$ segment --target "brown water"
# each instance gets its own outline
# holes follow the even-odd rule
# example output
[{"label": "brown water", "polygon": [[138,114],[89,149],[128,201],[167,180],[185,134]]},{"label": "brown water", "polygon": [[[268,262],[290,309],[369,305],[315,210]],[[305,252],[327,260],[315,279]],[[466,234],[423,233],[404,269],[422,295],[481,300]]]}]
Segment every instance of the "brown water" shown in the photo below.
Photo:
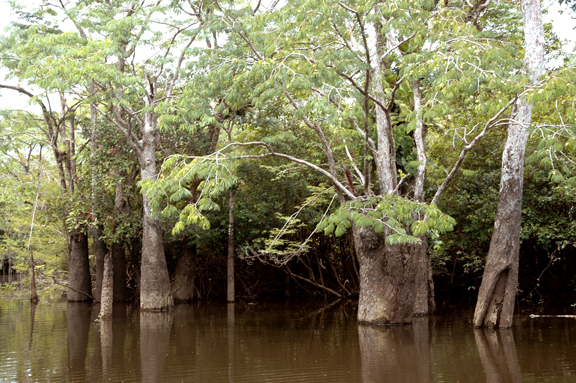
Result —
[{"label": "brown water", "polygon": [[[29,303],[0,300],[0,382],[363,382],[576,382],[576,318],[529,318],[526,311],[518,315],[512,331],[482,331],[471,328],[471,309],[450,308],[431,318],[416,318],[412,325],[388,327],[358,327],[355,320],[356,306],[352,303],[327,306],[321,303],[295,304],[222,304],[180,305],[170,314],[141,313],[127,306],[115,306],[115,316],[111,322],[96,322],[98,307],[87,304],[43,303],[32,309]],[[573,309],[566,309],[563,314],[574,314]]]}]

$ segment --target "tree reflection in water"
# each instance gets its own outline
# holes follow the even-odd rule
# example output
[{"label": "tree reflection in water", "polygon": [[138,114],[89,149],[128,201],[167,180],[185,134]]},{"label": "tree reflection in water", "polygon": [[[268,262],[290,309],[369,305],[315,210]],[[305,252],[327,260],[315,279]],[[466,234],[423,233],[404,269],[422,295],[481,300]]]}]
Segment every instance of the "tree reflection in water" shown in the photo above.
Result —
[{"label": "tree reflection in water", "polygon": [[173,317],[173,311],[169,312],[140,312],[140,347],[142,382],[161,382],[166,358],[169,348],[170,334],[172,329]]},{"label": "tree reflection in water", "polygon": [[235,303],[229,302],[227,305],[227,330],[228,352],[228,370],[229,382],[231,383],[233,382],[234,366],[234,340],[235,318]]},{"label": "tree reflection in water", "polygon": [[68,365],[69,375],[73,381],[84,381],[86,378],[86,359],[92,313],[92,304],[84,302],[68,302],[66,310],[67,311],[68,359]]},{"label": "tree reflection in water", "polygon": [[480,357],[486,376],[486,381],[490,383],[517,383],[522,382],[522,377],[518,361],[517,353],[512,332],[510,329],[501,329],[497,330],[485,329],[475,329],[475,338]]},{"label": "tree reflection in water", "polygon": [[429,317],[419,317],[414,319],[412,325],[394,326],[359,326],[358,330],[362,364],[362,383],[383,382],[432,382],[432,374],[433,356],[429,331]]}]

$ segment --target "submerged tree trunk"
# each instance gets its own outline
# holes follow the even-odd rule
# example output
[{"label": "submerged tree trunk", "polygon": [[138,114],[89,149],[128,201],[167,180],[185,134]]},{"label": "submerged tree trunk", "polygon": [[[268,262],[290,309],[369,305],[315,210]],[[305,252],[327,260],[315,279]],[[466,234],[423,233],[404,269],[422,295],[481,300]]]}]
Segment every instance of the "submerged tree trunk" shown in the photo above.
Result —
[{"label": "submerged tree trunk", "polygon": [[80,230],[76,229],[71,232],[69,248],[69,278],[68,283],[69,287],[67,293],[67,299],[69,302],[80,301],[86,301],[91,300],[91,281],[89,265],[87,238]]},{"label": "submerged tree trunk", "polygon": [[[479,326],[509,328],[512,322],[518,279],[522,196],[525,152],[532,112],[532,103],[521,97],[513,107],[502,159],[502,169],[499,199],[494,229],[474,316],[474,326]],[[525,50],[524,69],[533,84],[537,82],[544,69],[544,34],[539,0],[521,0],[525,34],[524,43]]]},{"label": "submerged tree trunk", "polygon": [[111,253],[107,253],[105,257],[103,278],[101,298],[101,303],[99,317],[102,319],[108,319],[112,317],[113,309],[114,287],[114,278],[113,259]]},{"label": "submerged tree trunk", "polygon": [[[140,294],[140,306],[142,310],[151,311],[169,310],[173,308],[173,301],[163,244],[163,237],[159,219],[151,217],[150,199],[143,195],[143,227]],[[153,179],[156,175],[156,167],[155,152],[157,140],[157,125],[156,116],[150,112],[146,112],[143,130],[142,147],[138,157],[140,163],[142,180]]]},{"label": "submerged tree trunk", "polygon": [[378,234],[370,228],[358,228],[353,226],[354,245],[360,266],[360,294],[358,306],[358,322],[366,324],[397,324],[410,323],[412,319],[415,297],[415,275],[416,269],[415,259],[407,245],[390,245],[385,243],[385,234]]},{"label": "submerged tree trunk", "polygon": [[181,254],[178,260],[175,273],[174,282],[172,288],[172,293],[174,301],[189,301],[193,300],[194,296],[196,265],[196,252],[189,248],[188,243],[189,242],[187,237],[185,237],[182,242],[181,249]]}]

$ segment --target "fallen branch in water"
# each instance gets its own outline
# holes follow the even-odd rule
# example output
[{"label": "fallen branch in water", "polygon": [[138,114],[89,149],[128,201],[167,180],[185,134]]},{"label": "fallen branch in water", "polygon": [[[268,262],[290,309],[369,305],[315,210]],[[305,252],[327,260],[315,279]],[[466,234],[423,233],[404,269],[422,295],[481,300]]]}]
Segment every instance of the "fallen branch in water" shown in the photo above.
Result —
[{"label": "fallen branch in water", "polygon": [[576,318],[576,315],[544,315],[530,314],[530,318],[539,318],[546,317],[563,318]]},{"label": "fallen branch in water", "polygon": [[77,292],[86,296],[90,298],[90,299],[94,299],[94,297],[89,294],[83,292],[71,287],[67,284],[58,282],[56,281],[55,277],[52,276],[52,279],[55,284],[65,287]]}]

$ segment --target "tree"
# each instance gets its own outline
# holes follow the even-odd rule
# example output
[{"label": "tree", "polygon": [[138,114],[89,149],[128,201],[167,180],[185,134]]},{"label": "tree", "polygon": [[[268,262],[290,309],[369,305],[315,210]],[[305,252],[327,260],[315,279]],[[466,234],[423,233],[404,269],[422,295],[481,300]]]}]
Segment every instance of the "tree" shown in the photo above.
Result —
[{"label": "tree", "polygon": [[[434,205],[462,162],[458,163],[430,205],[421,201],[424,173],[424,127],[437,125],[442,117],[457,112],[449,108],[450,101],[463,95],[489,101],[494,91],[510,93],[510,86],[501,80],[514,67],[513,46],[485,36],[458,18],[466,13],[439,8],[432,2],[418,5],[403,3],[321,3],[301,0],[277,9],[256,9],[220,3],[216,10],[226,33],[225,44],[217,49],[211,47],[200,54],[194,80],[189,83],[191,98],[182,100],[197,110],[192,114],[198,121],[217,122],[220,117],[245,113],[249,116],[242,124],[244,139],[222,147],[210,156],[198,157],[175,156],[165,161],[158,180],[143,182],[143,188],[151,195],[163,195],[154,204],[155,211],[179,211],[180,217],[173,230],[180,231],[188,224],[208,225],[203,213],[217,208],[212,199],[237,181],[226,165],[229,160],[280,158],[319,173],[329,182],[327,191],[334,194],[341,205],[323,220],[315,230],[339,236],[351,229],[360,266],[360,288],[359,321],[370,323],[404,323],[410,321],[414,310],[416,265],[414,253],[427,229],[450,230],[454,222]],[[463,148],[462,157],[496,124],[512,102],[486,103],[479,105],[468,99],[465,103],[469,109],[482,109],[484,130]],[[205,180],[198,186],[201,197],[181,210],[174,205],[189,195],[186,185],[197,177]],[[305,144],[322,152],[302,152],[295,148]],[[416,189],[406,182],[406,174],[417,179]],[[298,254],[301,249],[277,259],[281,263]],[[457,30],[448,29],[445,20],[456,20]],[[425,85],[425,97],[419,97],[420,86]],[[478,63],[479,51],[488,58]],[[202,67],[217,68],[208,73]],[[275,118],[272,109],[282,111]]]},{"label": "tree", "polygon": [[[156,151],[159,140],[159,128],[173,111],[172,107],[174,92],[181,74],[181,68],[191,46],[204,26],[205,9],[192,3],[176,2],[147,2],[139,3],[132,1],[119,2],[114,5],[97,1],[77,2],[68,8],[61,2],[58,10],[64,13],[76,26],[79,34],[75,48],[60,56],[66,63],[69,59],[77,64],[72,67],[64,63],[56,69],[60,75],[73,75],[75,79],[93,84],[98,92],[90,101],[96,111],[107,119],[125,138],[138,157],[141,180],[153,179],[156,175]],[[157,310],[170,309],[173,303],[164,253],[162,233],[159,220],[151,215],[148,196],[143,195],[143,226],[140,300],[142,310]],[[161,48],[161,54],[139,61],[141,50],[145,56],[147,49],[156,49]],[[150,27],[154,24],[163,25],[164,31]],[[115,58],[112,64],[109,59],[110,54]]]},{"label": "tree", "polygon": [[[525,151],[532,114],[533,103],[525,98],[519,98],[513,109],[502,160],[502,172],[498,206],[492,239],[474,317],[474,324],[477,328],[481,326],[507,328],[511,326],[517,290],[521,222]],[[531,86],[536,86],[544,71],[544,31],[539,0],[526,0],[521,2],[524,25],[524,72],[529,77]]]}]

